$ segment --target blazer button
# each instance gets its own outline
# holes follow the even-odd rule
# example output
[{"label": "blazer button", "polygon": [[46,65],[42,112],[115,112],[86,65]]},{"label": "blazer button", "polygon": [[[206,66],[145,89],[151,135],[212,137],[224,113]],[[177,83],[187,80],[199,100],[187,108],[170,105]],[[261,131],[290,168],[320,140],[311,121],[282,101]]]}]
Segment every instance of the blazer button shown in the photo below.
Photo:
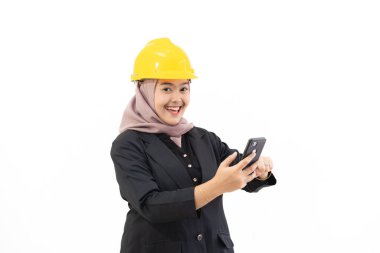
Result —
[{"label": "blazer button", "polygon": [[203,235],[202,234],[198,234],[197,236],[197,240],[200,241],[203,239]]}]

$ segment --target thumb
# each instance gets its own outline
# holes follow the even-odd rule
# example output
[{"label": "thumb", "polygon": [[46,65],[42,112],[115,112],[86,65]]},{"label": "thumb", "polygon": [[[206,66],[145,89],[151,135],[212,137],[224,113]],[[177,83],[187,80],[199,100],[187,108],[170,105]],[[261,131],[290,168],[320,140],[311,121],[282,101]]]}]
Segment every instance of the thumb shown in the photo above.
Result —
[{"label": "thumb", "polygon": [[229,166],[235,159],[237,157],[237,153],[236,151],[234,152],[225,159],[221,164],[221,165],[225,166]]}]

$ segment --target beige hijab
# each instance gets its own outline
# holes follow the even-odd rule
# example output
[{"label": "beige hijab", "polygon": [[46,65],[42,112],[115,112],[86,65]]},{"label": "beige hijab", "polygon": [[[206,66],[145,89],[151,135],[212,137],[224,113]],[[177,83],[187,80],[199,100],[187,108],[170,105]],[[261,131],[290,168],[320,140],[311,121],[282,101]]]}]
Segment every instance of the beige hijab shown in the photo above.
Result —
[{"label": "beige hijab", "polygon": [[192,123],[188,123],[183,117],[177,125],[169,125],[162,121],[156,113],[154,103],[155,87],[158,82],[157,79],[148,79],[136,86],[136,92],[125,109],[119,129],[120,133],[129,129],[149,133],[165,133],[181,148],[181,136],[194,127]]}]

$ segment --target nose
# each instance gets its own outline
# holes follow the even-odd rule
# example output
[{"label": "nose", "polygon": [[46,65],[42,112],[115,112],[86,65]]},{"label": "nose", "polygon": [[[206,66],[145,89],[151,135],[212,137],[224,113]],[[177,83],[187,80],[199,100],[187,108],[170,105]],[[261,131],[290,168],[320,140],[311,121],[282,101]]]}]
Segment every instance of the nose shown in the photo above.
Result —
[{"label": "nose", "polygon": [[171,101],[174,102],[182,102],[182,95],[181,93],[177,91],[178,92],[173,92],[172,96],[171,97]]}]

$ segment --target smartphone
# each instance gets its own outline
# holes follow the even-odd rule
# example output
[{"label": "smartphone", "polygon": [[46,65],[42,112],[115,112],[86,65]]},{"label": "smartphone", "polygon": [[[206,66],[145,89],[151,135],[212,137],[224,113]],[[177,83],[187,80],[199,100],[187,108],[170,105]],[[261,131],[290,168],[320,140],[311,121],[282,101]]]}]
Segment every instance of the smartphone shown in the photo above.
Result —
[{"label": "smartphone", "polygon": [[243,154],[243,159],[249,155],[255,150],[256,150],[256,155],[248,164],[245,168],[248,167],[254,163],[259,159],[265,144],[266,140],[266,138],[264,137],[260,137],[256,138],[250,138],[247,143]]}]

